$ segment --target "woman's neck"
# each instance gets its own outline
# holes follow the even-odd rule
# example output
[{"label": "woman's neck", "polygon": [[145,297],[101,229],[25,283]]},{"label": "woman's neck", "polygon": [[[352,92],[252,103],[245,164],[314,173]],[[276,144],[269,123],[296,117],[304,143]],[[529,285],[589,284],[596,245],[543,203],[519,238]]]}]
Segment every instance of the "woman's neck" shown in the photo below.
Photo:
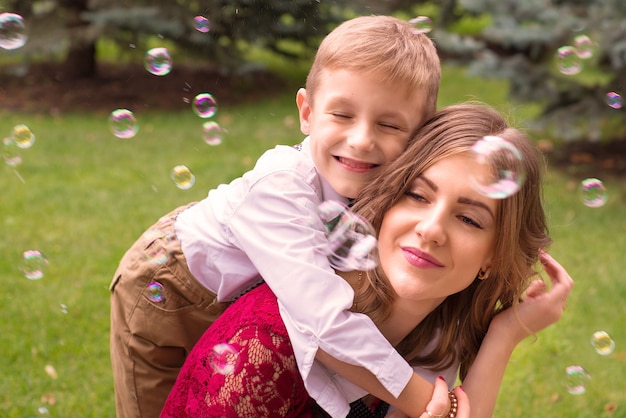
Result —
[{"label": "woman's neck", "polygon": [[381,332],[390,342],[394,346],[400,342],[427,316],[429,312],[420,312],[413,307],[404,306],[406,301],[396,301],[392,306],[390,316],[380,323],[377,326]]},{"label": "woman's neck", "polygon": [[[443,301],[425,301],[421,302],[397,299],[393,303],[391,309],[391,314],[384,320],[376,324],[383,335],[392,345],[396,345],[401,341],[433,310]],[[350,284],[356,292],[364,278],[364,273],[361,274],[357,271],[339,272],[336,273]]]}]

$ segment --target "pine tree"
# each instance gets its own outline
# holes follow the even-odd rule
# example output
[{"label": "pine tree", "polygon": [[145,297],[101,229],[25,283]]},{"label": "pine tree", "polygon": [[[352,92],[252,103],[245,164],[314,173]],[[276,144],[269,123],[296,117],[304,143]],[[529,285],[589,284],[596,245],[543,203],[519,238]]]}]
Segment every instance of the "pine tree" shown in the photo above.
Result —
[{"label": "pine tree", "polygon": [[580,0],[570,1],[548,0],[459,0],[454,11],[455,23],[468,16],[480,17],[489,22],[477,33],[462,37],[454,33],[455,24],[438,28],[432,33],[443,55],[467,62],[471,72],[482,76],[507,78],[510,82],[510,97],[515,100],[541,103],[542,111],[536,127],[554,129],[555,137],[567,140],[608,140],[626,137],[626,108],[621,108],[621,96],[626,97],[626,3],[622,0]]},{"label": "pine tree", "polygon": [[[65,55],[65,76],[69,78],[92,76],[96,71],[96,47],[98,39],[105,36],[116,41],[126,49],[130,45],[138,49],[145,48],[148,39],[156,37],[172,42],[188,56],[220,65],[228,71],[243,64],[244,46],[252,44],[291,57],[310,54],[319,41],[334,25],[343,20],[343,1],[335,1],[331,4],[325,4],[315,0],[211,0],[205,1],[182,0],[8,0],[5,10],[20,10],[28,25],[30,39],[23,52],[41,55],[49,50],[57,52],[60,45],[70,43]],[[195,17],[206,17],[204,30],[199,30]],[[302,46],[298,48],[286,47],[285,39]]]}]

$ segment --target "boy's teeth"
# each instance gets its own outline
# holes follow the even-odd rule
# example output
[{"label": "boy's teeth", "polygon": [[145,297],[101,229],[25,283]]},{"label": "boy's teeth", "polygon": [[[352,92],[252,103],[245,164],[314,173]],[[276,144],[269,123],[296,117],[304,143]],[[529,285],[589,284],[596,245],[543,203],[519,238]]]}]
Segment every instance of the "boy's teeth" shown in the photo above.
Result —
[{"label": "boy's teeth", "polygon": [[354,160],[342,158],[339,159],[342,163],[354,168],[359,168],[361,169],[366,168],[370,168],[374,166],[374,164],[369,163],[365,162],[361,162]]}]

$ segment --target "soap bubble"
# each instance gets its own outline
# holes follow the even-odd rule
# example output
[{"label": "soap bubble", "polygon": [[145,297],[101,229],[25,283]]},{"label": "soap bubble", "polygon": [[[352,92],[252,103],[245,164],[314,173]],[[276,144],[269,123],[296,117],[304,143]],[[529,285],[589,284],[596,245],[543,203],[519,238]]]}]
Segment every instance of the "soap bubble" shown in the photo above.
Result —
[{"label": "soap bubble", "polygon": [[485,196],[495,199],[503,199],[513,195],[519,190],[525,181],[526,175],[521,154],[513,144],[497,136],[485,136],[483,139],[475,143],[472,149],[477,164],[486,167],[490,174],[485,176],[480,173],[482,177],[474,177],[470,180],[477,191]]},{"label": "soap bubble", "polygon": [[110,128],[115,136],[119,138],[126,139],[134,137],[138,131],[138,126],[133,112],[127,109],[117,109],[110,114],[109,121]]},{"label": "soap bubble", "polygon": [[164,289],[162,284],[155,281],[153,281],[148,284],[147,290],[148,298],[153,302],[158,303],[163,301],[164,297],[163,293]]},{"label": "soap bubble", "polygon": [[432,29],[432,22],[430,18],[426,16],[419,16],[409,20],[409,23],[414,26],[413,32],[417,34],[420,33],[429,33]]},{"label": "soap bubble", "polygon": [[187,166],[183,165],[177,165],[171,170],[170,175],[171,178],[179,189],[184,190],[190,189],[195,183],[195,177],[191,171]]},{"label": "soap bubble", "polygon": [[593,41],[586,35],[577,35],[574,40],[574,48],[575,46],[577,56],[582,59],[588,59],[592,57],[593,53]]},{"label": "soap bubble", "polygon": [[210,365],[216,374],[231,375],[236,369],[240,361],[239,352],[234,346],[226,343],[221,343],[214,346],[211,354],[209,360]]},{"label": "soap bubble", "polygon": [[580,191],[582,200],[585,205],[589,207],[595,208],[603,206],[606,202],[608,198],[608,195],[602,181],[596,178],[587,178],[582,181],[580,185]]},{"label": "soap bubble", "polygon": [[23,253],[22,270],[26,278],[30,280],[38,280],[44,277],[44,270],[48,263],[48,260],[44,257],[42,253],[36,250],[28,250]]},{"label": "soap bubble", "polygon": [[22,158],[21,153],[19,148],[13,139],[9,137],[5,137],[3,140],[2,155],[5,164],[11,167],[15,168],[22,163]]},{"label": "soap bubble", "polygon": [[560,72],[566,75],[573,75],[578,74],[582,70],[582,66],[581,59],[578,54],[576,48],[572,46],[563,46],[558,49],[556,54],[557,64]]},{"label": "soap bubble", "polygon": [[22,149],[26,149],[31,147],[35,141],[35,136],[32,132],[29,127],[23,124],[20,124],[13,127],[11,137],[17,146]]},{"label": "soap bubble", "polygon": [[209,93],[199,93],[194,99],[192,104],[193,110],[199,117],[204,118],[210,118],[216,115],[217,109],[217,103],[214,97]]},{"label": "soap bubble", "polygon": [[623,102],[621,95],[615,92],[610,92],[606,94],[606,101],[609,106],[614,109],[618,109],[622,108]]},{"label": "soap bubble", "polygon": [[173,239],[172,235],[168,235],[158,229],[152,229],[147,231],[143,234],[144,242],[146,242],[144,253],[148,261],[153,264],[163,264],[168,260],[170,253],[169,246]]},{"label": "soap bubble", "polygon": [[158,48],[153,48],[147,51],[144,58],[144,66],[148,72],[154,75],[159,76],[164,76],[170,73],[172,69],[172,59],[170,53],[167,48],[161,47],[156,47]]},{"label": "soap bubble", "polygon": [[212,121],[208,121],[203,124],[203,138],[207,145],[215,146],[222,143],[223,130],[220,125],[216,122]]},{"label": "soap bubble", "polygon": [[367,221],[350,211],[346,206],[334,201],[325,201],[319,207],[320,217],[326,228],[326,234],[328,241],[327,255],[332,267],[340,271],[363,270],[370,270],[377,266],[376,255],[377,243],[372,226]]},{"label": "soap bubble", "polygon": [[568,392],[573,395],[583,395],[586,391],[586,386],[590,378],[590,377],[587,373],[583,367],[576,365],[566,367],[565,385]]},{"label": "soap bubble", "polygon": [[27,39],[26,29],[23,18],[19,14],[5,12],[0,14],[0,48],[11,50],[17,49],[21,47],[26,43]]},{"label": "soap bubble", "polygon": [[605,356],[611,354],[614,350],[615,346],[615,342],[607,332],[603,331],[597,331],[592,335],[591,339],[591,343],[596,352],[601,355]]},{"label": "soap bubble", "polygon": [[210,28],[210,24],[209,20],[205,17],[199,15],[194,18],[194,25],[197,31],[204,33],[205,33],[209,32]]}]

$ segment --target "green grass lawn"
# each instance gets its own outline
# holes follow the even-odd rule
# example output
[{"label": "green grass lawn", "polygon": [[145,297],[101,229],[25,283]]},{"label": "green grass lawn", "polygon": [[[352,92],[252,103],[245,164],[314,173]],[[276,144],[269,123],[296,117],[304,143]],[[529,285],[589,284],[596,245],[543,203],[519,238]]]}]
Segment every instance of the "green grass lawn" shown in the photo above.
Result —
[{"label": "green grass lawn", "polygon": [[[202,120],[192,113],[135,113],[141,129],[133,139],[119,139],[109,132],[106,114],[80,114],[49,117],[0,113],[0,135],[7,136],[14,124],[27,124],[38,137],[30,149],[22,150],[23,163],[15,169],[5,165],[0,168],[1,201],[0,218],[4,239],[0,241],[0,279],[4,285],[0,295],[3,317],[0,327],[0,417],[46,416],[37,410],[46,406],[51,417],[114,417],[113,390],[108,351],[109,306],[108,284],[122,254],[151,223],[176,206],[204,198],[209,188],[243,174],[263,151],[277,143],[292,144],[300,140],[293,92],[261,102],[220,109],[216,119],[228,132],[222,145],[210,147],[201,140]],[[571,273],[577,283],[562,321],[519,347],[508,369],[495,417],[626,417],[625,381],[626,377],[626,288],[624,272],[626,249],[626,188],[623,179],[603,178],[610,198],[604,207],[593,209],[582,204],[576,188],[581,180],[551,170],[546,182],[546,203],[554,244],[551,251]],[[506,83],[466,78],[461,70],[446,67],[441,93],[440,106],[472,98],[492,103],[519,124],[537,112],[533,106],[513,106],[505,104]],[[28,281],[19,269],[23,251],[39,250],[49,259],[42,280]],[[565,388],[565,367],[580,364],[591,376],[584,395],[570,395]],[[172,166],[186,164],[196,176],[196,184],[189,190],[179,190],[168,176]],[[609,331],[617,346],[610,356],[596,355],[589,341],[593,331]],[[46,366],[52,366],[57,374],[46,372]]]}]

